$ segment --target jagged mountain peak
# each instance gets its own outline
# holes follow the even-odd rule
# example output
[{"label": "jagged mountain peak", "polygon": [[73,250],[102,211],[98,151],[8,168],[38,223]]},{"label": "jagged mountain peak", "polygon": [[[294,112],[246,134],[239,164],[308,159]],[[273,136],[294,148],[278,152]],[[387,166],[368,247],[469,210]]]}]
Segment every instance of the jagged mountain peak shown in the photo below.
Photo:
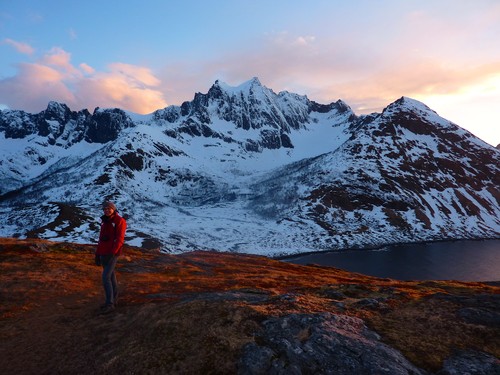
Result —
[{"label": "jagged mountain peak", "polygon": [[211,123],[214,116],[225,121],[232,122],[239,128],[247,130],[252,129],[273,128],[283,132],[288,133],[292,128],[296,129],[301,127],[310,120],[310,112],[320,108],[322,113],[326,110],[320,106],[316,106],[304,96],[285,92],[278,94],[261,84],[258,78],[255,77],[237,86],[231,86],[218,80],[211,87],[206,94],[196,93],[193,101],[184,103],[181,107],[181,114],[196,122],[207,125]]},{"label": "jagged mountain peak", "polygon": [[209,100],[216,100],[239,101],[251,99],[253,103],[263,102],[269,104],[275,100],[276,95],[272,90],[261,84],[260,80],[256,77],[253,78],[236,86],[232,86],[217,79],[209,90],[207,96]]},{"label": "jagged mountain peak", "polygon": [[433,110],[423,103],[415,99],[403,96],[386,107],[385,107],[382,112],[383,115],[388,115],[392,114],[396,112],[411,112],[415,113],[424,114],[432,113],[437,115],[437,113]]},{"label": "jagged mountain peak", "polygon": [[220,80],[216,80],[213,86],[220,88],[220,89],[232,94],[239,93],[248,93],[250,90],[258,88],[268,88],[263,86],[258,78],[259,77],[254,77],[249,80],[242,83],[236,86],[232,86]]},{"label": "jagged mountain peak", "polygon": [[395,135],[407,131],[419,136],[432,136],[452,144],[462,140],[472,139],[474,143],[481,143],[482,146],[489,147],[486,143],[478,139],[465,129],[461,128],[456,124],[442,117],[436,112],[423,103],[417,100],[403,96],[403,97],[388,105],[377,118],[377,122],[383,133]]},{"label": "jagged mountain peak", "polygon": [[284,90],[276,94],[273,90],[262,84],[258,77],[254,77],[249,80],[242,83],[236,86],[232,86],[217,79],[211,89],[211,90],[224,92],[230,97],[251,98],[258,101],[259,99],[265,102],[286,101],[309,103],[310,101],[306,95],[302,95]]},{"label": "jagged mountain peak", "polygon": [[41,112],[43,113],[45,118],[48,119],[63,119],[68,116],[67,115],[71,113],[71,111],[69,107],[65,104],[54,101],[50,101],[47,106],[46,110]]}]

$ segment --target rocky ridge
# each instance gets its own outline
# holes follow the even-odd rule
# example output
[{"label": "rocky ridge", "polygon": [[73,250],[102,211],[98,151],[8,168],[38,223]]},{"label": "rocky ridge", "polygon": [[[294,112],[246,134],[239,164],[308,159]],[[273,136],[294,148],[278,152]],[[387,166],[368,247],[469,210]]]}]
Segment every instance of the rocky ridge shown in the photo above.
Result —
[{"label": "rocky ridge", "polygon": [[235,88],[217,80],[206,94],[197,93],[192,101],[158,110],[144,117],[117,109],[73,112],[64,104],[50,103],[47,109],[38,114],[10,111],[0,111],[0,235],[91,242],[98,226],[99,206],[103,199],[114,199],[131,225],[127,240],[132,245],[158,247],[169,253],[205,249],[279,255],[310,251],[373,247],[394,243],[461,239],[498,238],[500,234],[500,151],[438,115],[422,103],[403,96],[379,113],[359,117],[341,100],[324,105],[290,92],[275,93],[254,78]]}]

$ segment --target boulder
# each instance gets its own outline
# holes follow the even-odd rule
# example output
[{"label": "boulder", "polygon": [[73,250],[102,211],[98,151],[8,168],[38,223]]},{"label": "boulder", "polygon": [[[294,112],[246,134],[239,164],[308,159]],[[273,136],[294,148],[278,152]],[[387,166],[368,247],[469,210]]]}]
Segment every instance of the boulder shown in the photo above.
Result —
[{"label": "boulder", "polygon": [[407,360],[400,352],[381,342],[378,334],[366,327],[363,320],[353,317],[328,313],[318,314],[294,314],[282,317],[272,318],[263,322],[262,331],[257,334],[254,341],[244,346],[242,355],[239,361],[238,374],[334,374],[338,375],[347,374],[425,374],[426,372],[416,367]]}]

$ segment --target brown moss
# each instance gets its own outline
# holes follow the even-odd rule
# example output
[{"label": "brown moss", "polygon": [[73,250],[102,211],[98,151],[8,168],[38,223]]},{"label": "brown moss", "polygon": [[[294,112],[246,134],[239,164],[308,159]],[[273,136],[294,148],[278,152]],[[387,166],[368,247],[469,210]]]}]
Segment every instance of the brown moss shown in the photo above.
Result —
[{"label": "brown moss", "polygon": [[459,307],[455,303],[435,299],[412,301],[412,302],[402,305],[383,315],[373,315],[367,319],[370,324],[383,338],[388,344],[397,348],[411,361],[418,366],[433,371],[437,371],[442,367],[444,359],[448,357],[457,349],[468,349],[472,348],[488,352],[498,357],[500,356],[500,329],[470,324],[457,318],[456,312]]}]

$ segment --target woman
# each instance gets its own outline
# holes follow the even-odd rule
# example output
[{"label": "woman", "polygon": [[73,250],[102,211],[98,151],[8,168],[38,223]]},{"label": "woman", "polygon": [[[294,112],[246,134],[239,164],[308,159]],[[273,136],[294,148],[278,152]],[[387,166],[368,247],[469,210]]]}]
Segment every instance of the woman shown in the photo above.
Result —
[{"label": "woman", "polygon": [[101,307],[103,313],[108,313],[113,311],[117,302],[118,290],[115,268],[118,257],[121,253],[124,242],[126,227],[126,220],[118,214],[116,206],[111,202],[104,202],[103,209],[104,214],[101,218],[101,225],[99,239],[95,256],[96,265],[102,265],[103,269],[102,274],[102,281],[105,293],[105,302]]}]

